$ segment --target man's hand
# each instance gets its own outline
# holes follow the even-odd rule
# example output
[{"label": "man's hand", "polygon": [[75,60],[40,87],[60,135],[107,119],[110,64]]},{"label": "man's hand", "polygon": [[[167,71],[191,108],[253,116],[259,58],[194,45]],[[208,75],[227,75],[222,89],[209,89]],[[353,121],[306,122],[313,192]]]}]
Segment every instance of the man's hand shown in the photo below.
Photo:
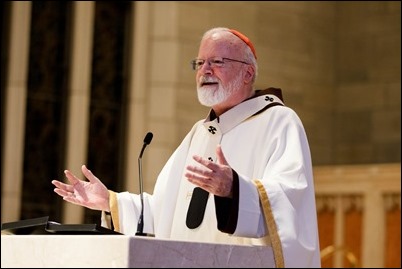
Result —
[{"label": "man's hand", "polygon": [[72,203],[78,205],[86,207],[90,209],[108,211],[110,211],[109,202],[109,192],[105,185],[89,170],[88,170],[84,164],[82,167],[82,171],[85,176],[89,181],[83,181],[78,178],[68,170],[65,170],[64,172],[70,184],[67,184],[57,180],[52,180],[52,184],[56,186],[54,190],[57,194],[61,196],[64,200]]},{"label": "man's hand", "polygon": [[217,162],[215,163],[209,160],[196,155],[192,158],[201,165],[199,166],[195,166],[189,165],[186,167],[187,171],[185,175],[190,182],[215,195],[223,197],[232,197],[232,193],[233,177],[232,168],[228,164],[223,153],[220,145],[218,145],[216,149]]}]

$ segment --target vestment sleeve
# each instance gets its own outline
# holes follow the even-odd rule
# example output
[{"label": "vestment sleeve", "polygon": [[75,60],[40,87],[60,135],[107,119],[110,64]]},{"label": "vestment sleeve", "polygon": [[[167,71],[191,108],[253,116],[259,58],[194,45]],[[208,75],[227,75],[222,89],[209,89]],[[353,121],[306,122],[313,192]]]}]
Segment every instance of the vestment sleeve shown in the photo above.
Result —
[{"label": "vestment sleeve", "polygon": [[216,216],[218,225],[218,229],[222,232],[233,234],[236,229],[238,216],[239,200],[239,180],[238,175],[236,171],[232,170],[233,174],[233,181],[232,198],[221,197],[217,196],[213,197],[215,198]]}]

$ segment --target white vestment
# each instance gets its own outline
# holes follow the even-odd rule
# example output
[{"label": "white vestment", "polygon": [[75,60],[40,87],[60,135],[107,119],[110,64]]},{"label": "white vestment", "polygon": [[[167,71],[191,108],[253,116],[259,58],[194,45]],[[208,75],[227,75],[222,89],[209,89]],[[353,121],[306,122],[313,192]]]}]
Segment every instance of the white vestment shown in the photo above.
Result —
[{"label": "white vestment", "polygon": [[[144,232],[154,234],[156,238],[230,244],[264,245],[262,238],[268,233],[254,180],[259,179],[265,187],[272,210],[283,251],[283,255],[286,267],[320,267],[320,257],[314,187],[310,151],[303,125],[295,112],[286,106],[278,105],[262,110],[271,103],[283,103],[279,98],[271,94],[265,94],[246,100],[213,120],[207,118],[196,123],[169,159],[158,176],[153,194],[144,193]],[[203,221],[198,228],[190,229],[186,226],[186,216],[192,192],[195,186],[184,177],[185,168],[189,163],[194,164],[193,155],[200,155],[216,161],[216,144],[221,144],[223,152],[228,163],[239,176],[239,204],[237,224],[234,234],[227,234],[218,230],[215,212],[214,196],[210,193]],[[134,235],[137,230],[137,221],[141,208],[140,196],[126,192],[116,193],[120,233]]]}]

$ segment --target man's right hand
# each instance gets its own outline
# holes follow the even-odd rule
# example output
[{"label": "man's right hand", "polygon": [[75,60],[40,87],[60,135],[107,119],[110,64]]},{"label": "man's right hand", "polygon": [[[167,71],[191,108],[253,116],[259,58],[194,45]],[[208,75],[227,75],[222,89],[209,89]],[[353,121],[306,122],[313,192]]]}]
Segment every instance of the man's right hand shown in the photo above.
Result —
[{"label": "man's right hand", "polygon": [[85,181],[78,178],[68,170],[65,170],[64,172],[70,184],[67,184],[57,180],[52,180],[52,184],[56,186],[54,190],[57,194],[61,196],[64,200],[72,203],[78,205],[86,207],[90,209],[105,211],[110,212],[109,199],[109,192],[105,185],[84,165],[82,167],[82,171],[84,175],[89,181]]}]

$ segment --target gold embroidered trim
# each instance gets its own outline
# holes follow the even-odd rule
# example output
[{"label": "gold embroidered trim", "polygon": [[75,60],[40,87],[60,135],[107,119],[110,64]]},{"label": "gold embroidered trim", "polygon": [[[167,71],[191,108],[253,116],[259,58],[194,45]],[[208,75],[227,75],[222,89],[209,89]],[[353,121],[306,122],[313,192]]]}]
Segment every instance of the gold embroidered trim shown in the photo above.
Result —
[{"label": "gold embroidered trim", "polygon": [[117,198],[117,194],[114,192],[110,190],[109,191],[109,203],[112,220],[114,227],[114,231],[120,232],[119,218],[118,207]]},{"label": "gold embroidered trim", "polygon": [[271,240],[271,245],[272,245],[276,268],[284,268],[284,261],[281,241],[277,232],[277,227],[273,216],[271,206],[267,194],[263,185],[259,180],[253,180],[256,185],[259,193],[260,201],[262,205],[267,226],[269,235]]}]

